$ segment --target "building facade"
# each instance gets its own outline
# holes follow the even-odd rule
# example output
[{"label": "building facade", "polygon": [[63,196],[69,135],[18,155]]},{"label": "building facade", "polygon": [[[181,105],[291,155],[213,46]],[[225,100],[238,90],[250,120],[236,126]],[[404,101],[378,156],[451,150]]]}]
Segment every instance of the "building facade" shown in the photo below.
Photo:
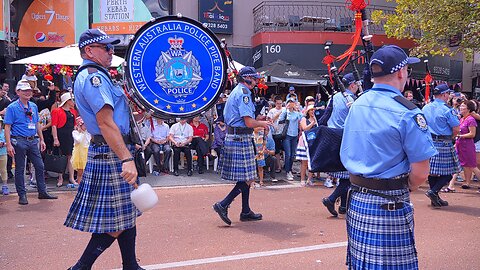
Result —
[{"label": "building facade", "polygon": [[[325,44],[330,44],[333,55],[338,55],[349,47],[355,26],[353,24],[354,12],[346,8],[344,0],[318,1],[267,1],[255,0],[247,1],[233,0],[229,1],[207,0],[75,0],[0,0],[3,5],[3,27],[0,31],[0,80],[13,82],[25,71],[22,65],[9,65],[11,61],[75,43],[82,32],[89,27],[96,27],[121,39],[121,43],[116,49],[116,55],[125,56],[130,38],[143,24],[156,17],[181,13],[183,15],[200,21],[216,33],[219,39],[225,39],[235,60],[245,65],[252,65],[259,68],[277,60],[282,60],[314,73],[323,75],[327,73],[327,68],[322,62],[325,52]],[[461,55],[456,57],[428,57],[432,75],[437,82],[447,82],[451,84],[460,84],[465,92],[473,92],[479,80],[474,80],[474,74],[478,74],[480,68],[471,63],[464,63]],[[407,50],[413,46],[412,41],[390,39],[385,36],[382,25],[370,25],[373,36],[373,44],[377,47],[387,44],[396,44]],[[371,0],[367,10],[381,9],[385,12],[393,12],[395,3],[382,0]],[[414,85],[421,85],[425,72],[423,65],[419,65],[414,68]],[[359,55],[362,49],[361,43],[353,53]],[[363,58],[359,56],[358,65],[364,65]]]}]

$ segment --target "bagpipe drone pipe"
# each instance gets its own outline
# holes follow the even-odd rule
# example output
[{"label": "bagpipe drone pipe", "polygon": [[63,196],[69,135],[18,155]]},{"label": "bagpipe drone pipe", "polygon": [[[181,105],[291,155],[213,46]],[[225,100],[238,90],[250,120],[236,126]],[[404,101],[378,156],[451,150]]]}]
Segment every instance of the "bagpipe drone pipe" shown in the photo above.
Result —
[{"label": "bagpipe drone pipe", "polygon": [[[364,0],[352,0],[349,9],[355,11],[355,23],[356,29],[353,43],[347,51],[338,57],[333,56],[330,52],[330,46],[325,46],[326,55],[322,62],[328,66],[329,82],[337,92],[345,93],[345,86],[339,74],[344,71],[346,66],[350,64],[352,67],[352,72],[355,78],[356,83],[359,87],[359,95],[366,89],[370,89],[373,85],[371,81],[371,73],[369,65],[370,59],[373,52],[373,46],[371,41],[372,35],[369,34],[368,27],[368,18],[365,9],[367,5]],[[343,128],[332,128],[327,126],[327,122],[333,111],[333,96],[329,101],[325,112],[319,122],[319,126],[304,132],[302,137],[307,151],[309,172],[332,172],[347,171],[340,160],[340,151],[343,133]],[[356,46],[361,36],[364,49],[361,54],[365,56],[367,65],[366,63],[363,74],[363,90],[362,88],[362,81],[358,69],[355,64],[356,58],[352,58],[352,53]],[[339,69],[335,66],[335,61],[346,59]]]}]

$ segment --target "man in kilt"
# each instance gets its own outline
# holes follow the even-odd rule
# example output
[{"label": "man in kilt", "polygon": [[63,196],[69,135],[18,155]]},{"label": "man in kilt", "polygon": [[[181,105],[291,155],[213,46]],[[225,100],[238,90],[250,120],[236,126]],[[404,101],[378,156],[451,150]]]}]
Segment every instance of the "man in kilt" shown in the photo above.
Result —
[{"label": "man in kilt", "polygon": [[242,210],[240,216],[240,221],[253,221],[262,219],[262,215],[251,210],[249,204],[249,198],[250,186],[255,180],[257,176],[256,170],[255,151],[253,141],[253,129],[257,127],[268,128],[272,122],[264,121],[259,121],[255,119],[255,109],[251,91],[255,86],[261,77],[253,67],[246,66],[239,71],[237,78],[239,83],[232,91],[225,105],[224,112],[224,118],[227,125],[227,134],[224,143],[224,147],[220,156],[219,165],[221,173],[221,178],[225,180],[236,181],[235,185],[228,195],[221,201],[214,204],[213,208],[227,225],[231,225],[231,221],[228,216],[228,207],[241,192],[242,196]]},{"label": "man in kilt", "polygon": [[414,229],[413,206],[410,202],[410,190],[416,190],[428,177],[430,157],[437,154],[424,117],[419,109],[412,103],[404,98],[401,92],[409,76],[408,65],[419,62],[419,58],[410,58],[399,46],[389,45],[381,48],[372,55],[370,63],[374,83],[373,88],[358,98],[353,104],[346,119],[340,153],[341,161],[350,173],[351,183],[346,221],[348,241],[347,254],[348,269],[418,269],[418,261],[414,238]]},{"label": "man in kilt", "polygon": [[436,208],[443,206],[448,206],[448,202],[440,198],[439,193],[440,189],[450,181],[453,174],[458,173],[460,168],[459,161],[453,142],[453,138],[458,134],[460,122],[458,117],[453,109],[446,104],[452,91],[446,84],[441,84],[434,88],[433,92],[435,100],[424,106],[423,112],[428,123],[429,129],[438,153],[430,159],[430,173],[428,180],[430,188],[425,194],[431,201],[431,205]]},{"label": "man in kilt", "polygon": [[139,213],[129,197],[137,178],[137,172],[132,155],[134,149],[134,145],[129,135],[130,128],[129,124],[130,114],[127,101],[121,88],[113,84],[108,74],[107,68],[111,65],[114,49],[113,45],[119,43],[118,39],[112,38],[98,29],[90,29],[82,33],[79,40],[79,47],[81,56],[84,60],[80,68],[75,81],[74,89],[76,104],[89,133],[92,134],[92,141],[89,147],[86,167],[76,196],[71,206],[64,225],[80,231],[92,233],[91,238],[81,257],[75,265],[69,268],[73,270],[81,269],[86,270],[91,268],[97,258],[116,240],[120,248],[122,259],[123,269],[143,269],[137,263],[135,251],[136,227],[136,218]]},{"label": "man in kilt", "polygon": [[[344,128],[345,120],[348,114],[350,106],[352,105],[356,98],[356,94],[359,88],[352,73],[348,73],[343,77],[342,81],[346,88],[345,92],[336,93],[333,97],[333,108],[332,113],[327,123],[328,127],[333,128]],[[322,202],[329,212],[334,216],[338,216],[338,213],[342,214],[346,214],[347,193],[350,186],[349,174],[348,171],[343,171],[339,172],[335,172],[328,174],[332,177],[340,180],[338,185],[329,197],[323,198]],[[340,206],[337,213],[335,207],[335,201],[340,197],[341,199]]]}]

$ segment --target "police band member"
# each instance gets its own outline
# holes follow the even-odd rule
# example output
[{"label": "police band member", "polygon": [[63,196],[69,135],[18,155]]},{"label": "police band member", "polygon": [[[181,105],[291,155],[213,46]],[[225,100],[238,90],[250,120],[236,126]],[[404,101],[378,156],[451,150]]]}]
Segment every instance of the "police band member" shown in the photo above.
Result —
[{"label": "police band member", "polygon": [[[356,98],[356,95],[359,89],[355,79],[352,73],[349,73],[344,76],[342,80],[346,88],[345,92],[338,92],[333,97],[333,106],[332,113],[327,123],[328,127],[333,128],[344,128],[346,118],[350,108]],[[323,198],[322,202],[329,212],[334,216],[338,216],[338,213],[345,214],[346,212],[346,199],[349,186],[350,186],[349,175],[348,171],[341,172],[336,172],[329,174],[331,177],[339,179],[339,184],[329,197]],[[338,212],[335,210],[335,202],[340,196],[341,202]]]},{"label": "police band member", "polygon": [[253,141],[253,129],[257,127],[267,128],[272,124],[267,121],[261,121],[255,120],[255,109],[252,97],[251,92],[261,77],[253,67],[246,66],[239,71],[238,78],[239,83],[233,90],[227,100],[224,110],[224,118],[227,125],[227,133],[224,144],[224,148],[219,161],[221,173],[221,178],[225,180],[236,181],[236,184],[227,196],[221,201],[214,204],[213,208],[227,225],[231,225],[231,221],[228,216],[228,207],[237,196],[242,192],[242,210],[240,216],[240,221],[262,220],[262,215],[251,210],[249,204],[249,198],[250,186],[257,176],[256,171],[256,165]]},{"label": "police band member", "polygon": [[92,141],[89,147],[86,167],[76,196],[72,204],[64,225],[80,231],[92,233],[91,239],[77,263],[69,269],[90,269],[97,258],[116,240],[120,248],[122,259],[123,269],[143,269],[138,265],[135,252],[136,224],[137,210],[130,198],[130,194],[137,179],[137,172],[132,155],[134,146],[129,135],[129,110],[127,101],[121,88],[113,84],[108,74],[107,68],[111,65],[114,49],[113,45],[119,43],[118,39],[112,38],[98,29],[90,29],[82,33],[79,39],[79,47],[81,56],[84,60],[77,75],[74,86],[76,104],[89,133],[92,134]]},{"label": "police band member", "polygon": [[[40,122],[37,105],[33,102],[29,101],[33,94],[33,89],[27,80],[20,80],[16,87],[16,92],[18,99],[7,106],[4,120],[5,128],[5,138],[8,155],[15,159],[15,185],[19,199],[18,203],[21,205],[28,205],[24,178],[25,162],[27,157],[32,163],[35,169],[35,175],[37,183],[38,199],[57,199],[57,196],[52,195],[47,192],[44,175],[44,164],[40,152],[46,149]],[[2,177],[7,177],[3,174]]]},{"label": "police band member", "polygon": [[452,175],[459,172],[459,160],[453,142],[453,138],[458,134],[460,122],[458,117],[453,109],[446,104],[452,91],[445,83],[434,88],[433,92],[435,99],[423,107],[423,112],[428,123],[429,130],[438,153],[430,159],[430,174],[428,177],[428,181],[430,188],[425,194],[430,198],[432,207],[448,206],[448,202],[441,199],[438,193],[442,187],[448,183],[451,179]]},{"label": "police band member", "polygon": [[413,206],[410,202],[410,189],[414,190],[427,179],[429,168],[429,159],[437,153],[432,141],[425,118],[417,107],[403,97],[401,93],[409,76],[408,64],[419,63],[419,59],[410,57],[398,46],[391,45],[380,48],[373,54],[370,63],[374,84],[373,88],[358,98],[353,104],[346,119],[340,154],[342,163],[350,173],[351,184],[347,214],[347,233],[348,237],[347,260],[350,269],[418,269],[418,262],[414,239],[414,231]]}]

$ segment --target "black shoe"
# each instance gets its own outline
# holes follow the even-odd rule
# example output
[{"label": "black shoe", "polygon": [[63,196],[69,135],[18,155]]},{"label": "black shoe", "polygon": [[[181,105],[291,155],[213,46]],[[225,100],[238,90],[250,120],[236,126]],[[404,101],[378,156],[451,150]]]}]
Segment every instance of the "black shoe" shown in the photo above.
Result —
[{"label": "black shoe", "polygon": [[175,170],[173,174],[176,176],[179,176],[179,174],[178,170]]},{"label": "black shoe", "polygon": [[187,176],[192,176],[193,172],[194,171],[190,170],[187,172]]},{"label": "black shoe", "polygon": [[425,194],[431,201],[431,205],[436,208],[442,206],[441,202],[439,200],[438,194],[437,196],[432,190],[428,190]]},{"label": "black shoe", "polygon": [[331,214],[335,217],[339,216],[338,215],[337,211],[335,209],[334,203],[332,202],[327,198],[323,198],[322,202],[323,204]]},{"label": "black shoe", "polygon": [[227,225],[231,225],[231,221],[228,217],[228,207],[225,207],[221,206],[221,204],[217,202],[213,206],[214,211],[216,211],[219,216]]},{"label": "black shoe", "polygon": [[78,263],[73,266],[68,268],[67,270],[89,270],[92,268],[83,265],[79,263]]},{"label": "black shoe", "polygon": [[58,199],[58,197],[54,195],[52,195],[47,192],[43,193],[39,193],[38,195],[38,199]]},{"label": "black shoe", "polygon": [[262,220],[263,216],[261,215],[263,214],[255,213],[252,211],[248,212],[250,213],[241,213],[240,216],[240,221],[253,221]]},{"label": "black shoe", "polygon": [[25,195],[20,195],[19,198],[19,202],[17,202],[21,205],[27,205],[28,203],[27,196]]},{"label": "black shoe", "polygon": [[203,174],[204,173],[203,169],[199,169],[198,172],[199,174]]},{"label": "black shoe", "polygon": [[446,206],[450,205],[448,203],[448,201],[446,201],[440,198],[437,192],[436,196],[437,194],[438,202],[439,202],[441,206]]},{"label": "black shoe", "polygon": [[338,213],[341,214],[346,214],[347,210],[347,208],[345,207],[340,206],[338,210]]}]

